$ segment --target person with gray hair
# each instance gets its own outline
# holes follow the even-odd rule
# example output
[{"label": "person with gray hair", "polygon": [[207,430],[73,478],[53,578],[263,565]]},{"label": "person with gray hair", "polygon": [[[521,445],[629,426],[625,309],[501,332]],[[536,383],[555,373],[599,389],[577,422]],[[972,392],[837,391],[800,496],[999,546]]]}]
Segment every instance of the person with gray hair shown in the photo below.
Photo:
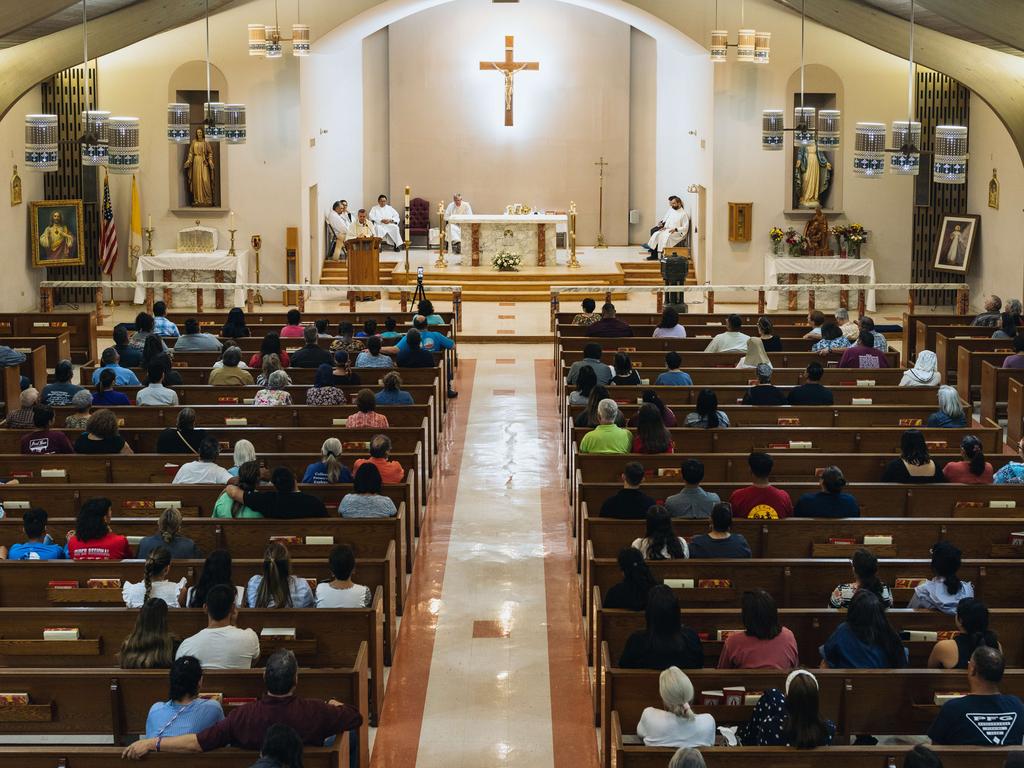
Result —
[{"label": "person with gray hair", "polygon": [[668,768],[706,768],[706,763],[700,751],[689,747],[679,748],[673,756],[668,764]]},{"label": "person with gray hair", "polygon": [[285,389],[292,384],[291,379],[282,368],[269,373],[266,388],[259,390],[254,399],[253,406],[292,406],[291,394]]},{"label": "person with gray hair", "polygon": [[35,427],[33,410],[39,399],[39,392],[34,386],[21,391],[19,398],[19,408],[8,412],[5,422],[6,428],[23,429],[30,429]]},{"label": "person with gray hair", "polygon": [[834,312],[835,321],[844,337],[852,341],[857,339],[859,332],[859,324],[851,320],[848,309],[841,307]]},{"label": "person with gray hair", "polygon": [[121,367],[119,363],[120,357],[117,351],[114,347],[108,347],[102,351],[100,359],[101,366],[94,371],[92,377],[92,384],[95,385],[99,382],[100,373],[104,370],[112,370],[115,375],[114,384],[121,386],[141,386],[140,381],[132,370]]},{"label": "person with gray hair", "polygon": [[619,415],[619,409],[615,401],[607,397],[597,404],[598,425],[590,432],[585,435],[580,445],[580,452],[585,453],[630,453],[632,446],[632,435],[629,430],[617,426],[616,421]]},{"label": "person with gray hair", "polygon": [[124,750],[123,758],[138,759],[153,751],[184,753],[207,752],[228,746],[246,750],[260,750],[269,727],[278,723],[293,728],[306,746],[322,746],[325,739],[358,729],[364,720],[361,714],[354,706],[333,699],[326,701],[297,696],[298,664],[293,651],[283,649],[274,652],[267,661],[263,676],[267,692],[263,698],[231,709],[224,719],[198,733],[172,737],[139,739]]},{"label": "person with gray hair", "polygon": [[694,696],[694,687],[687,675],[676,666],[671,666],[661,672],[659,679],[659,692],[665,708],[648,707],[644,709],[637,728],[637,735],[642,738],[646,746],[657,747],[680,747],[713,746],[715,742],[716,724],[713,716],[707,713],[695,714],[691,707]]},{"label": "person with gray hair", "polygon": [[253,377],[242,362],[242,356],[240,348],[236,346],[230,346],[224,352],[220,361],[215,363],[208,379],[209,385],[222,386],[249,386],[254,384]]},{"label": "person with gray hair", "polygon": [[[447,206],[445,210],[445,216],[446,222],[452,215],[472,215],[473,211],[469,203],[463,200],[461,193],[457,192],[453,194],[453,200]],[[461,228],[458,224],[448,223],[446,237],[451,246],[453,254],[461,254]]]},{"label": "person with gray hair", "polygon": [[939,386],[937,394],[939,410],[931,414],[926,421],[926,427],[941,428],[963,428],[967,426],[967,421],[958,392],[954,387],[947,385]]},{"label": "person with gray hair", "polygon": [[65,419],[64,429],[71,429],[84,430],[88,421],[92,404],[92,393],[84,389],[75,393],[71,399],[71,404],[75,409],[75,413],[69,414]]},{"label": "person with gray hair", "polygon": [[316,369],[323,364],[329,364],[333,358],[328,349],[319,345],[319,333],[315,325],[305,326],[303,333],[304,346],[292,354],[290,362],[292,367]]},{"label": "person with gray hair", "polygon": [[993,327],[999,324],[999,318],[1002,306],[1001,298],[993,294],[986,297],[984,301],[984,311],[978,314],[971,323],[972,326],[986,326]]},{"label": "person with gray hair", "polygon": [[787,405],[786,395],[771,382],[772,368],[769,364],[761,363],[755,367],[758,383],[747,390],[742,399],[742,405],[767,406]]},{"label": "person with gray hair", "polygon": [[253,443],[245,439],[241,439],[236,442],[233,451],[233,467],[229,469],[229,473],[235,477],[239,477],[239,470],[242,465],[250,461],[257,461],[257,455]]}]

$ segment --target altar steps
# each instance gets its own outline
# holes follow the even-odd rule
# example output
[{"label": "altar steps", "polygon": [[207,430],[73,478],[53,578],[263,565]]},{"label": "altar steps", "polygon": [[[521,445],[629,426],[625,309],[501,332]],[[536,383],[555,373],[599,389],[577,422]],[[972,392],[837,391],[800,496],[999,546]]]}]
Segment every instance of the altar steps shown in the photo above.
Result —
[{"label": "altar steps", "polygon": [[[641,257],[637,257],[642,260],[616,263],[622,272],[623,284],[627,286],[658,285],[663,285],[660,269],[660,263],[656,261],[647,261]],[[688,285],[696,285],[697,283],[693,262],[691,260],[689,273],[686,283]]]},{"label": "altar steps", "polygon": [[[614,289],[622,284],[622,275],[616,272],[600,273],[583,273],[563,267],[545,269],[541,272],[533,270],[516,273],[501,273],[490,269],[451,267],[447,269],[426,269],[424,279],[425,284],[459,285],[463,287],[463,301],[470,302],[550,302],[550,287],[570,285],[607,286],[612,289],[613,300],[623,300],[627,294],[620,292],[616,293]],[[392,275],[392,284],[407,286],[410,291],[416,286],[416,272],[406,275],[399,265]],[[427,290],[427,297],[433,301],[450,301],[450,294],[436,293]],[[605,295],[603,289],[587,295],[602,303]],[[570,299],[574,302],[581,301],[585,295],[573,295]],[[399,298],[398,292],[392,292],[391,298]]]},{"label": "altar steps", "polygon": [[[323,265],[319,282],[323,285],[343,285],[348,284],[347,262],[326,261]],[[392,271],[399,262],[381,261],[380,284],[385,285],[392,284]]]}]

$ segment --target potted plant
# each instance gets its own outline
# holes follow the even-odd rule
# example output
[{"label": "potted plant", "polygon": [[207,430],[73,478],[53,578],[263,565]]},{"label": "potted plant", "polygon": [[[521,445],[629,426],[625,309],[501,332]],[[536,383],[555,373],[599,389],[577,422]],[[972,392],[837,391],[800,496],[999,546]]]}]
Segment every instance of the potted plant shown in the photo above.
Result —
[{"label": "potted plant", "polygon": [[791,227],[785,232],[785,242],[787,245],[790,256],[799,256],[803,255],[806,242],[804,236]]}]

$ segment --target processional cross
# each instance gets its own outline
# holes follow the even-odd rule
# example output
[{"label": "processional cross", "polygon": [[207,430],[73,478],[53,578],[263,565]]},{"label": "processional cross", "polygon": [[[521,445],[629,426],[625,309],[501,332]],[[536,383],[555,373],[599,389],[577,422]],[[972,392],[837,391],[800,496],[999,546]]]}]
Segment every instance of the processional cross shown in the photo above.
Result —
[{"label": "processional cross", "polygon": [[514,36],[508,35],[505,38],[505,57],[503,61],[483,61],[479,63],[480,70],[494,70],[502,72],[505,81],[504,90],[505,118],[504,126],[513,126],[513,103],[514,75],[521,71],[539,71],[540,62],[515,62],[514,57]]}]

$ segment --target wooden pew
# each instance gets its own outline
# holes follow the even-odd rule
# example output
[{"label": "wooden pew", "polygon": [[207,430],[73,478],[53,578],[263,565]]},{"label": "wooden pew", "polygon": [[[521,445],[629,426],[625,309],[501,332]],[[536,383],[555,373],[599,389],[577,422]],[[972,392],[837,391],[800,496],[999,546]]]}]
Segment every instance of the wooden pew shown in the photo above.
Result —
[{"label": "wooden pew", "polygon": [[[120,764],[123,747],[99,746],[50,746],[0,747],[0,768],[108,768]],[[201,754],[152,753],[146,757],[146,764],[166,768],[250,768],[259,758],[259,752],[229,748]],[[349,734],[342,734],[331,748],[317,747],[306,747],[303,751],[303,764],[305,768],[349,768]]]},{"label": "wooden pew", "polygon": [[[785,312],[763,313],[742,311],[734,313],[725,312],[711,313],[694,312],[683,315],[679,319],[685,324],[715,324],[724,325],[730,313],[739,315],[744,325],[753,326],[761,316],[768,316],[774,323],[798,325],[802,324],[809,325],[807,318],[808,312]],[[661,321],[661,312],[617,312],[617,318],[631,324],[641,324],[656,325]],[[561,325],[571,325],[573,319],[579,310],[560,311],[555,314],[556,324]]]},{"label": "wooden pew", "polygon": [[[173,387],[177,394],[181,405],[247,405],[262,387],[256,386],[243,387],[199,385],[182,385]],[[402,389],[411,395],[415,404],[421,405],[430,403],[435,392],[432,384],[406,384],[403,379]],[[290,395],[295,406],[306,405],[306,396],[310,386],[294,385],[286,388]],[[348,401],[354,404],[358,392],[365,387],[361,385],[340,386]],[[117,390],[123,393],[134,403],[138,391],[145,387],[117,386]],[[371,389],[375,390],[379,389],[375,381]]]},{"label": "wooden pew", "polygon": [[5,407],[5,412],[16,410],[20,407],[21,376],[25,376],[35,385],[39,382],[44,382],[37,387],[40,391],[47,380],[46,367],[46,358],[45,347],[38,346],[30,349],[24,348],[19,350],[26,356],[26,360],[18,367],[7,367],[0,369],[0,379],[3,385],[2,397]]},{"label": "wooden pew", "polygon": [[64,311],[16,313],[0,313],[0,334],[7,336],[38,337],[50,337],[65,332],[70,334],[71,356],[73,362],[80,363],[93,359],[97,353],[97,331],[99,321],[95,310],[88,311],[62,312]]},{"label": "wooden pew", "polygon": [[908,360],[926,349],[934,350],[934,333],[929,337],[927,328],[931,327],[948,326],[959,326],[968,327],[973,319],[973,315],[961,315],[953,313],[911,313],[903,312],[902,317],[902,348]]},{"label": "wooden pew", "polygon": [[957,369],[956,388],[962,400],[970,402],[976,400],[980,390],[981,372],[981,365],[986,362],[996,366],[1001,366],[1003,361],[1008,354],[1012,354],[1012,350],[1008,351],[1000,347],[1000,351],[982,350],[972,350],[965,346],[960,346],[957,351]]},{"label": "wooden pew", "polygon": [[[401,377],[404,385],[421,384],[434,384],[441,374],[440,368],[411,368],[379,369],[371,368],[355,369],[361,384],[342,388],[356,392],[363,388],[378,389],[388,370],[396,370]],[[210,367],[189,367],[179,366],[175,360],[174,370],[182,377],[184,387],[207,385]],[[315,369],[292,368],[286,369],[295,386],[307,389],[314,383]],[[79,384],[92,387],[92,376],[99,366],[93,361],[81,366]],[[214,386],[210,388],[217,392],[224,392],[225,396],[238,388]],[[140,381],[145,381],[148,373],[140,368],[132,369]],[[263,388],[257,386],[253,391]],[[177,391],[178,387],[172,387]]]},{"label": "wooden pew", "polygon": [[[375,319],[382,328],[387,317],[394,318],[399,326],[411,324],[411,318],[416,312],[415,306],[411,306],[407,312],[391,311],[359,310],[355,312],[341,311],[304,311],[303,325],[311,325],[315,320],[326,319],[330,325],[329,331],[335,331],[338,324],[345,321],[352,322],[358,332],[366,319]],[[204,330],[211,327],[222,327],[228,316],[228,310],[205,310],[199,315],[193,310],[169,308],[166,316],[181,327],[186,320],[192,318],[198,319]],[[258,307],[252,312],[245,312],[247,326],[251,330],[254,326],[265,325],[273,326],[277,330],[287,324],[287,309],[279,309]],[[454,312],[437,310],[434,312],[451,325],[454,318]]]},{"label": "wooden pew", "polygon": [[[653,338],[650,334],[653,329],[649,327],[639,327],[634,337],[608,338],[594,338],[583,336],[561,336],[559,342],[562,354],[568,356],[578,355],[588,343],[598,342],[613,355],[617,351],[626,351],[632,359],[635,355],[645,355],[649,353],[664,353],[672,349],[681,354],[689,352],[704,352],[714,335],[723,331],[722,327],[702,333],[703,329],[694,329],[693,334],[687,329],[687,338]],[[784,337],[780,336],[784,353],[809,352],[815,341],[792,336]],[[768,355],[773,360],[781,352],[773,352]],[[800,329],[805,333],[810,329],[806,328]]]},{"label": "wooden pew", "polygon": [[1024,434],[1024,382],[1012,377],[1008,382],[1007,419],[1007,445],[1015,449]]},{"label": "wooden pew", "polygon": [[960,349],[966,349],[972,352],[1002,352],[1004,357],[1013,353],[1012,340],[992,339],[990,335],[982,338],[973,337],[949,336],[942,333],[936,333],[936,344],[937,369],[941,375],[944,383],[956,384],[959,379],[958,361]]},{"label": "wooden pew", "polygon": [[[682,369],[687,371],[691,368],[735,367],[744,352],[710,352],[681,350],[680,354],[682,358]],[[812,362],[822,362],[833,358],[823,358],[820,354],[808,351],[774,352],[771,357],[774,368],[793,368],[804,369]],[[645,377],[648,373],[642,369],[659,372],[665,370],[664,353],[659,351],[639,351],[629,353],[634,367],[641,369],[640,375]],[[855,378],[877,378],[875,374],[882,369],[861,370],[857,369],[846,369]],[[611,365],[616,353],[616,347],[605,344],[601,361]],[[900,358],[898,352],[891,351],[885,353],[891,369],[900,369]],[[569,364],[581,358],[580,353],[567,353],[561,356],[563,362]],[[753,369],[745,369],[749,378],[753,376]]]},{"label": "wooden pew", "polygon": [[47,335],[18,336],[10,335],[0,335],[0,344],[22,351],[40,346],[45,349],[46,368],[54,368],[59,361],[71,359],[71,349],[70,334],[67,330]]},{"label": "wooden pew", "polygon": [[[686,408],[692,410],[701,391],[708,386],[714,389],[721,405],[738,404],[751,385],[747,382],[740,384],[709,383],[687,386],[645,385],[616,385],[610,388],[610,394],[619,403],[637,403],[645,391],[654,391],[665,404],[673,409]],[[873,405],[930,405],[934,408],[937,402],[937,387],[859,386],[853,383],[830,387],[834,397],[834,406],[851,405],[853,399],[870,399]],[[778,384],[772,381],[786,396],[797,384]],[[570,386],[567,390],[574,391],[576,386]],[[1002,396],[1005,403],[1005,388]]]}]

